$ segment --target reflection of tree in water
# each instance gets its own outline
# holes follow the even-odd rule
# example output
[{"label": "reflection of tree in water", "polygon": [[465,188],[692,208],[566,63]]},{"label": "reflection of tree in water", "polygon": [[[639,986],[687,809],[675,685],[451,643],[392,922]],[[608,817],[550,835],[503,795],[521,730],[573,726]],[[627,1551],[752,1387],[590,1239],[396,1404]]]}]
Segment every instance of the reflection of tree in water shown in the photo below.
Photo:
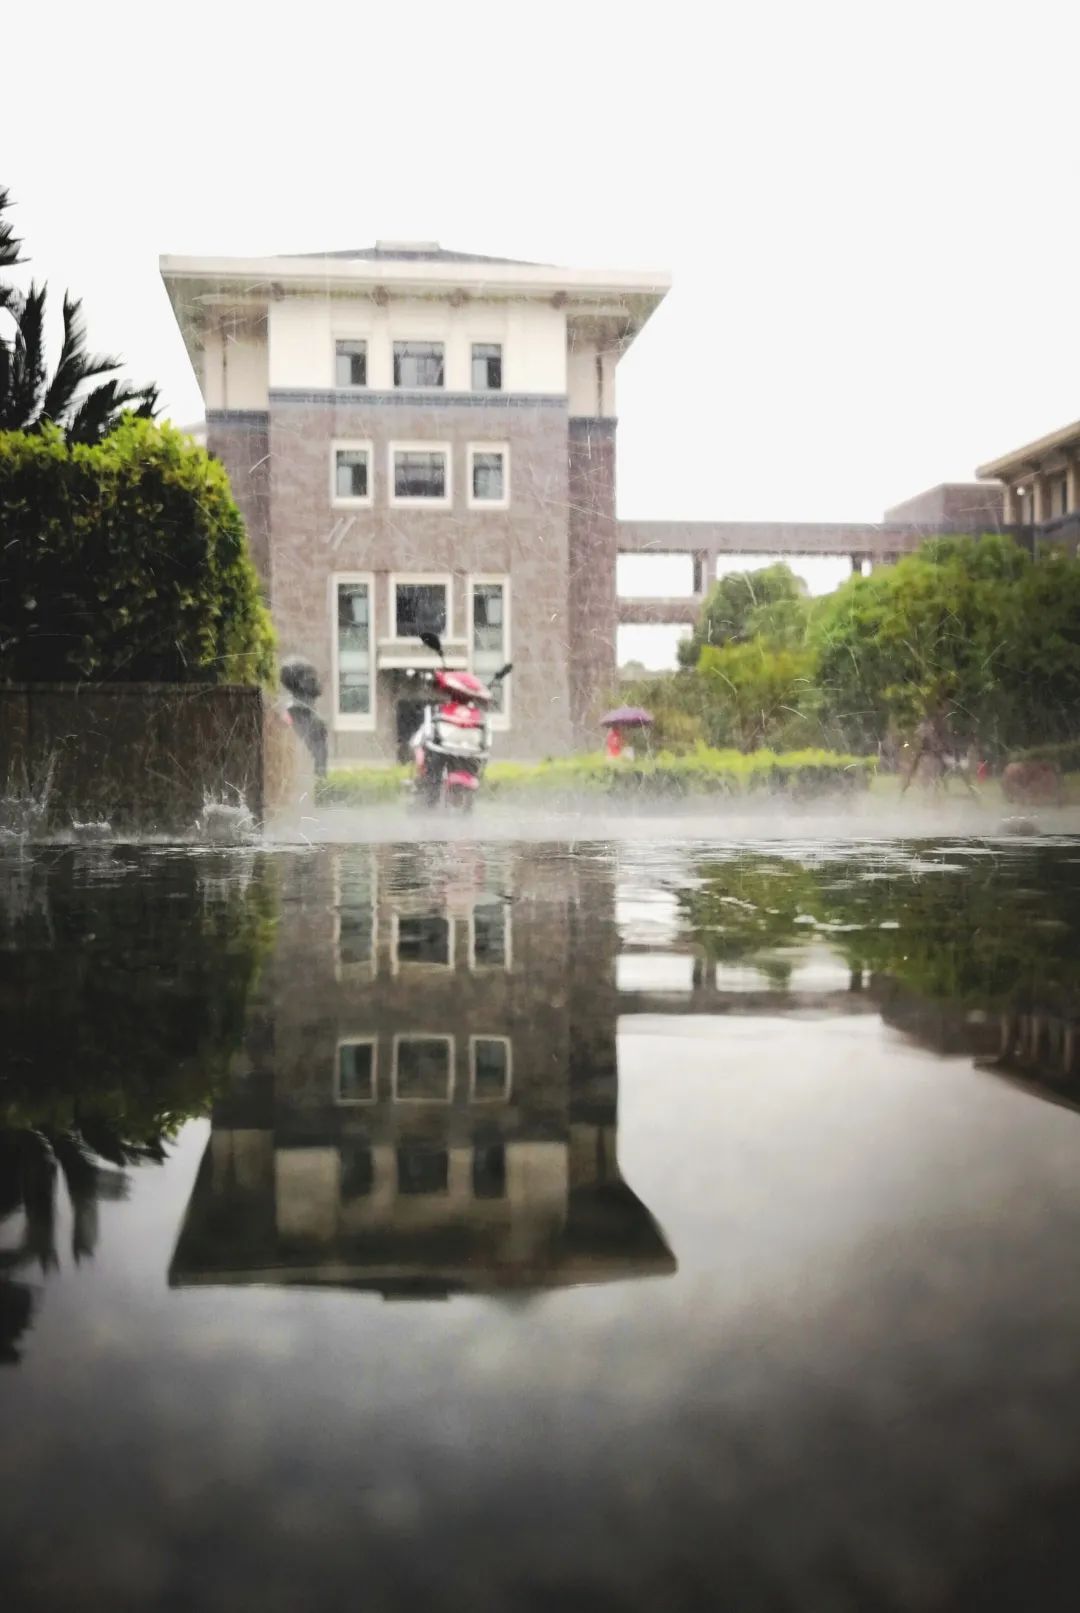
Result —
[{"label": "reflection of tree in water", "polygon": [[1023,858],[989,855],[952,867],[944,855],[870,866],[869,858],[832,860],[808,867],[781,857],[751,857],[699,864],[694,873],[701,884],[680,894],[681,905],[702,955],[720,962],[755,962],[764,969],[771,953],[794,954],[811,939],[824,937],[857,973],[889,977],[930,999],[981,1008],[1038,1005],[1070,1013],[1080,998],[1080,866],[1051,851],[1033,851]]},{"label": "reflection of tree in water", "polygon": [[164,1158],[165,1144],[184,1120],[205,1111],[243,1035],[249,993],[273,936],[275,904],[267,865],[230,871],[229,857],[140,855],[128,849],[94,856],[68,853],[35,862],[0,860],[0,1018],[6,1032],[0,1079],[0,1225],[7,1235],[0,1256],[0,1361],[18,1360],[17,1342],[32,1318],[32,1291],[16,1275],[34,1270],[45,1275],[59,1264],[57,1233],[59,1186],[65,1189],[72,1217],[71,1254],[76,1261],[93,1255],[98,1235],[98,1207],[128,1193],[128,1167]]},{"label": "reflection of tree in water", "polygon": [[76,1263],[93,1255],[98,1240],[98,1207],[101,1201],[126,1198],[129,1178],[120,1166],[164,1157],[164,1134],[138,1146],[117,1135],[106,1122],[92,1116],[66,1131],[48,1131],[29,1126],[0,1127],[0,1224],[20,1215],[23,1229],[15,1244],[0,1252],[0,1364],[18,1362],[17,1343],[32,1318],[32,1290],[14,1279],[22,1271],[47,1274],[60,1266],[57,1239],[57,1192],[61,1179],[72,1211],[71,1255]]},{"label": "reflection of tree in water", "polygon": [[784,858],[758,856],[699,864],[694,871],[701,885],[678,894],[680,903],[702,956],[719,965],[752,964],[779,991],[790,982],[793,964],[792,952],[803,945],[814,928],[805,921],[819,913],[821,888],[817,871]]}]

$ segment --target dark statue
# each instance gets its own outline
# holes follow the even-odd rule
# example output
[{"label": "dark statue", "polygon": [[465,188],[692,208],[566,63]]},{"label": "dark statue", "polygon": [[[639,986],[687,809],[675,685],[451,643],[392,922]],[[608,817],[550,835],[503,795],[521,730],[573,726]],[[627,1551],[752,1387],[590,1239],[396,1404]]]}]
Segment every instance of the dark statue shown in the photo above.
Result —
[{"label": "dark statue", "polygon": [[313,708],[322,691],[322,685],[314,666],[302,657],[292,656],[283,661],[280,673],[281,684],[291,697],[287,709],[289,719],[312,756],[317,777],[325,777],[328,763],[328,726]]}]

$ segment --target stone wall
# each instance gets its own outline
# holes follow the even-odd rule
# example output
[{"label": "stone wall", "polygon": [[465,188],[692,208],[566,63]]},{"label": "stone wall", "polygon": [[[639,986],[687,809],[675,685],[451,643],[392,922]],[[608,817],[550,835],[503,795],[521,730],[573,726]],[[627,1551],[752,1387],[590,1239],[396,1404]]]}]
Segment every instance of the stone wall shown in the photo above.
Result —
[{"label": "stone wall", "polygon": [[190,833],[207,798],[232,802],[242,799],[258,820],[285,810],[308,786],[309,762],[277,709],[256,688],[192,685],[88,684],[0,685],[0,795],[13,802],[35,801],[42,808],[40,827],[65,830],[74,821],[108,820],[114,830],[166,834]]}]

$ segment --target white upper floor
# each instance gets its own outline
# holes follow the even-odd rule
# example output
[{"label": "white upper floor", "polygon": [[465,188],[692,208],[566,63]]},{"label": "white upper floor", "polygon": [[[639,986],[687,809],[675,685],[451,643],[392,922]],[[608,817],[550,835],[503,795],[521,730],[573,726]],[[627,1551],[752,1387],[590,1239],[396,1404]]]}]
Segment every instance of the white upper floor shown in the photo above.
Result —
[{"label": "white upper floor", "polygon": [[[242,260],[162,257],[161,272],[208,409],[266,409],[270,391],[324,391],[342,387],[342,353],[357,355],[350,392],[470,393],[480,388],[522,395],[566,396],[571,414],[614,416],[616,363],[666,293],[670,280],[662,273],[562,269],[473,258],[443,252],[432,245],[383,245],[355,255]],[[417,368],[405,355],[426,354],[425,385],[417,385]],[[477,353],[496,356],[487,373]]]}]

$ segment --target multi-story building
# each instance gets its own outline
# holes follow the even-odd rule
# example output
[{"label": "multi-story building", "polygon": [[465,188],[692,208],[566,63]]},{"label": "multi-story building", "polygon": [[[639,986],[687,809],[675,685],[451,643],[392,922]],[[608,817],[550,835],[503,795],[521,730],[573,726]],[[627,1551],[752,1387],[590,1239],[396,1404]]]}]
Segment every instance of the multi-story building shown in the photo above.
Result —
[{"label": "multi-story building", "polygon": [[322,675],[334,759],[390,757],[419,721],[416,674],[433,662],[416,637],[425,628],[444,636],[450,664],[490,675],[506,659],[515,662],[495,717],[503,755],[535,758],[564,751],[583,738],[614,679],[616,622],[615,366],[668,289],[664,274],[560,269],[446,251],[433,244],[384,244],[358,251],[249,260],[165,257],[160,269],[206,402],[207,445],[228,469],[278,630],[281,652],[308,655]]}]

